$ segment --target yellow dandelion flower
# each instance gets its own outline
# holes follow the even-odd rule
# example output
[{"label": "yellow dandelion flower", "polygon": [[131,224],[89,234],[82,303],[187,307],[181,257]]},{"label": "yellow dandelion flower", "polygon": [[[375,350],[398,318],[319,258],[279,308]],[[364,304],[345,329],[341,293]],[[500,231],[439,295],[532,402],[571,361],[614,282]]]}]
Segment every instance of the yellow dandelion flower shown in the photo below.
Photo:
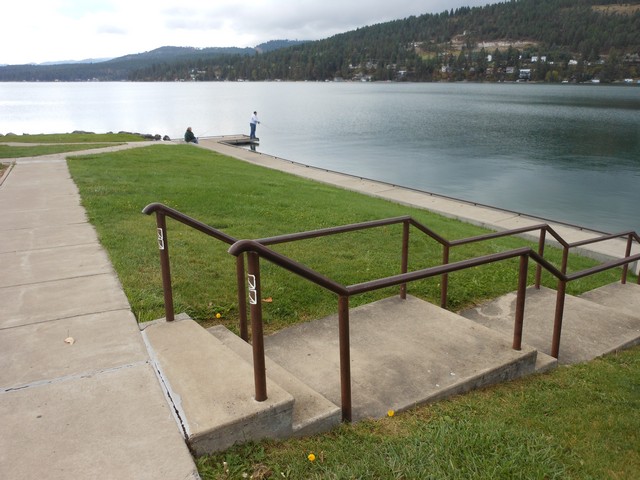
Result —
[{"label": "yellow dandelion flower", "polygon": [[389,409],[387,413],[388,417],[393,417],[395,414],[394,410]]},{"label": "yellow dandelion flower", "polygon": [[310,462],[314,462],[316,459],[316,458],[315,454],[311,453],[308,455],[308,459]]},{"label": "yellow dandelion flower", "polygon": [[221,318],[221,314],[220,313],[216,313],[215,317],[218,319]]}]

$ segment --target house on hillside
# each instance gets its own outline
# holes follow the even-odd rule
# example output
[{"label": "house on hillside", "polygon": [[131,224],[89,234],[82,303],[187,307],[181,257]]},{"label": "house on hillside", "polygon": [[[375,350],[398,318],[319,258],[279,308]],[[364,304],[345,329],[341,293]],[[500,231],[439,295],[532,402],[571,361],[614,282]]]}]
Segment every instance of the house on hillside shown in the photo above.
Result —
[{"label": "house on hillside", "polygon": [[531,56],[531,63],[538,63],[536,62],[546,63],[547,59],[547,56],[541,56],[533,55],[535,56]]}]

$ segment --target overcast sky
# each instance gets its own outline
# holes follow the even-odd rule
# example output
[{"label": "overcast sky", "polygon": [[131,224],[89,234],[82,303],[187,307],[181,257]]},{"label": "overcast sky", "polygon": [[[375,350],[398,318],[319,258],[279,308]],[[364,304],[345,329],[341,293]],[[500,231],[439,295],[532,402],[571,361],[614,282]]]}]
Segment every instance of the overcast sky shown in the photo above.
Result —
[{"label": "overcast sky", "polygon": [[109,58],[148,51],[163,46],[218,47],[233,46],[249,48],[273,39],[315,40],[368,25],[425,13],[436,13],[462,6],[475,6],[497,3],[497,0],[254,0],[247,1],[216,0],[15,0],[2,4],[3,17],[0,29],[0,64],[18,64],[93,58]]}]

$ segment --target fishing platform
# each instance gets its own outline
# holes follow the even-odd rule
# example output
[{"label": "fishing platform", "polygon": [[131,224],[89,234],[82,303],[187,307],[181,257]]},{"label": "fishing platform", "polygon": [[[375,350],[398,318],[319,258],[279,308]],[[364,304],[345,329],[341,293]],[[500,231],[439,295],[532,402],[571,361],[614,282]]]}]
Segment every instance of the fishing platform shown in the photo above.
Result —
[{"label": "fishing platform", "polygon": [[216,140],[219,142],[234,146],[253,145],[259,145],[259,138],[251,138],[248,136],[243,134],[241,135],[232,135],[216,137]]}]

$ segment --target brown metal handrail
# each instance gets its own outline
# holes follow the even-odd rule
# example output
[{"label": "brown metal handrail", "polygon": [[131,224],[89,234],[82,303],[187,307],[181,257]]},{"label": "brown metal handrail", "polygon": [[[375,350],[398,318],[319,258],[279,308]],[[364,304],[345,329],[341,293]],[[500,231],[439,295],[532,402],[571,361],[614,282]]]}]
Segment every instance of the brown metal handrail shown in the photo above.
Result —
[{"label": "brown metal handrail", "polygon": [[338,294],[338,315],[342,417],[344,421],[352,421],[349,324],[349,300],[350,296],[410,282],[464,269],[519,257],[520,261],[516,316],[514,329],[513,348],[520,350],[521,344],[528,261],[527,256],[532,249],[526,247],[476,258],[401,274],[368,282],[347,286],[340,285],[315,271],[276,252],[254,240],[242,240],[231,246],[228,251],[236,257],[248,254],[249,295],[254,363],[255,399],[262,402],[267,399],[264,341],[262,333],[262,315],[259,258],[264,258],[289,271]]},{"label": "brown metal handrail", "polygon": [[157,217],[169,217],[226,243],[230,245],[238,241],[238,240],[231,236],[197,220],[161,203],[151,203],[142,209],[142,213],[149,215],[155,212]]},{"label": "brown metal handrail", "polygon": [[262,257],[312,282],[325,287],[339,295],[338,306],[340,365],[342,415],[344,421],[351,421],[352,413],[350,362],[349,317],[349,297],[353,295],[393,286],[465,269],[518,257],[520,258],[513,341],[512,348],[517,350],[521,349],[528,263],[527,259],[531,258],[557,278],[562,289],[558,289],[552,346],[552,356],[558,358],[566,282],[640,260],[640,254],[613,261],[570,275],[566,275],[529,247],[523,247],[504,252],[498,253],[401,274],[345,287],[309,268],[284,256],[253,240],[242,240],[231,246],[228,250],[230,254],[238,257],[245,253],[249,256],[249,292],[253,338],[254,369],[256,400],[263,401],[267,398],[264,352],[264,340],[262,334],[262,315],[259,258]]},{"label": "brown metal handrail", "polygon": [[[172,286],[170,268],[168,237],[166,225],[166,216],[230,245],[236,243],[237,239],[161,203],[152,203],[143,208],[142,213],[149,215],[156,213],[157,237],[159,247],[165,309],[165,317],[167,321],[174,321],[175,317],[173,302]],[[238,288],[238,303],[240,323],[239,327],[241,339],[248,340],[248,332],[246,320],[246,298],[244,258],[236,257],[236,277]]]},{"label": "brown metal handrail", "polygon": [[[628,264],[640,259],[640,254],[630,256],[633,240],[640,243],[640,237],[634,232],[612,234],[569,244],[548,225],[542,224],[451,241],[447,240],[420,223],[408,216],[398,217],[253,240],[237,240],[230,236],[162,204],[154,203],[142,209],[145,214],[156,213],[164,292],[166,317],[169,322],[174,319],[165,216],[170,217],[230,245],[228,252],[236,257],[241,338],[248,340],[246,324],[246,294],[244,274],[244,253],[248,258],[248,280],[253,338],[254,372],[256,400],[262,401],[267,399],[260,294],[260,278],[259,257],[263,258],[304,278],[338,295],[342,405],[344,420],[351,421],[350,363],[348,315],[349,317],[349,296],[383,288],[401,285],[401,298],[406,298],[406,283],[438,275],[442,275],[441,306],[446,309],[447,300],[448,274],[452,272],[520,256],[520,261],[513,348],[520,349],[521,344],[528,262],[529,257],[537,263],[535,287],[539,289],[542,267],[558,279],[558,284],[552,344],[552,355],[558,358],[566,285],[570,281],[620,266],[624,268],[621,282],[626,283]],[[270,245],[401,223],[403,224],[401,274],[348,286],[343,285],[267,247]],[[526,247],[452,263],[449,263],[450,247],[524,233],[540,230],[538,252]],[[569,252],[571,248],[627,236],[625,257],[568,275],[566,273]],[[415,227],[442,245],[443,249],[443,264],[407,273],[409,234],[410,225]],[[562,266],[558,269],[544,258],[545,237],[547,232],[554,237],[563,248]]]},{"label": "brown metal handrail", "polygon": [[[630,257],[631,253],[633,239],[640,244],[640,237],[636,232],[630,231],[622,232],[614,234],[607,234],[589,239],[571,243],[567,243],[552,227],[546,224],[539,224],[532,226],[492,233],[448,242],[445,250],[453,246],[462,245],[508,236],[519,235],[537,230],[540,230],[538,249],[538,253],[542,258],[544,254],[545,241],[547,232],[553,236],[562,247],[563,251],[562,262],[560,270],[564,275],[567,270],[569,252],[573,248],[620,238],[627,237],[627,244],[624,258]],[[540,288],[542,267],[539,263],[536,268],[535,287]],[[622,284],[626,284],[628,273],[629,262],[624,264],[621,279]],[[442,308],[446,308],[446,286],[442,294],[443,300],[441,303]],[[640,284],[640,275],[637,282]]]}]

